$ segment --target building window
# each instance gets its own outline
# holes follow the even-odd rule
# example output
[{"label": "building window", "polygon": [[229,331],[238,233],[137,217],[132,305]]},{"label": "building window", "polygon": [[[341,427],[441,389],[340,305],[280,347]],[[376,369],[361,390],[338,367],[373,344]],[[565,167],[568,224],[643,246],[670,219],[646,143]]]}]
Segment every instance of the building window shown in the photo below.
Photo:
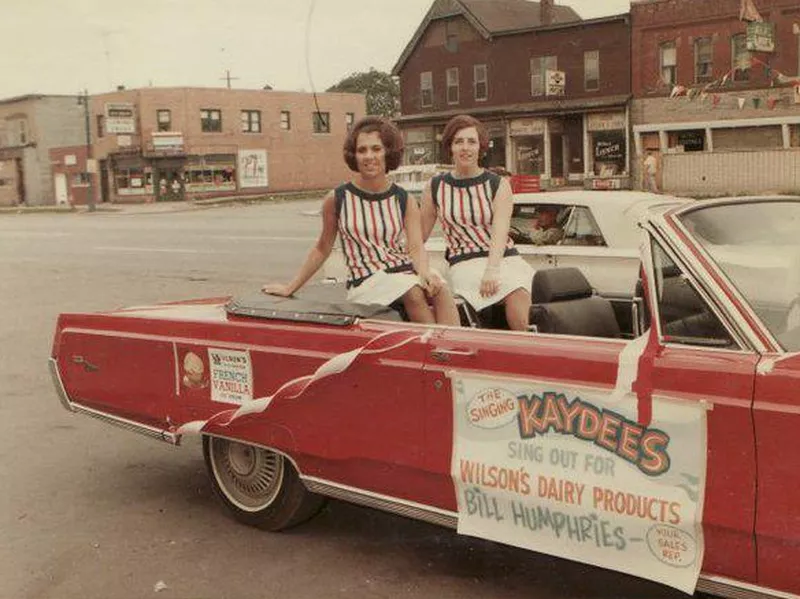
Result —
[{"label": "building window", "polygon": [[353,128],[355,120],[355,114],[351,112],[346,112],[345,115],[345,120],[346,130],[349,131]]},{"label": "building window", "polygon": [[429,71],[421,73],[420,84],[421,107],[429,107],[433,106],[433,85],[432,72]]},{"label": "building window", "polygon": [[584,71],[585,91],[595,91],[600,89],[600,63],[599,50],[593,50],[584,52]]},{"label": "building window", "polygon": [[104,137],[105,132],[104,129],[104,115],[100,114],[96,115],[96,119],[97,137],[100,138]]},{"label": "building window", "polygon": [[487,65],[484,64],[480,65],[474,65],[474,99],[477,101],[484,101],[488,99],[488,86]]},{"label": "building window", "polygon": [[746,46],[746,34],[735,34],[731,39],[732,69],[732,79],[735,81],[745,81],[750,80],[751,55]]},{"label": "building window", "polygon": [[291,118],[290,111],[284,110],[280,112],[280,126],[281,130],[287,131],[291,129]]},{"label": "building window", "polygon": [[447,95],[447,104],[459,104],[459,71],[457,67],[446,69]]},{"label": "building window", "polygon": [[74,186],[88,186],[91,180],[91,174],[84,172],[78,172],[73,175],[72,184]]},{"label": "building window", "polygon": [[544,96],[546,88],[546,72],[549,70],[557,70],[557,56],[537,56],[530,59],[531,85],[531,96]]},{"label": "building window", "polygon": [[313,132],[318,134],[325,133],[330,133],[330,112],[313,112]]},{"label": "building window", "polygon": [[171,110],[167,109],[158,109],[157,112],[157,131],[172,131],[171,116]]},{"label": "building window", "polygon": [[222,132],[222,126],[221,111],[218,109],[201,109],[201,128],[202,132]]},{"label": "building window", "polygon": [[708,82],[713,80],[713,46],[711,38],[706,37],[696,39],[694,43],[695,69],[695,82]]},{"label": "building window", "polygon": [[677,60],[676,45],[674,41],[670,41],[660,45],[660,67],[661,79],[664,84],[671,85],[677,84]]},{"label": "building window", "polygon": [[458,36],[456,23],[451,21],[445,21],[445,47],[449,52],[454,53],[458,51]]},{"label": "building window", "polygon": [[261,133],[261,112],[256,110],[241,110],[241,131],[244,133]]}]

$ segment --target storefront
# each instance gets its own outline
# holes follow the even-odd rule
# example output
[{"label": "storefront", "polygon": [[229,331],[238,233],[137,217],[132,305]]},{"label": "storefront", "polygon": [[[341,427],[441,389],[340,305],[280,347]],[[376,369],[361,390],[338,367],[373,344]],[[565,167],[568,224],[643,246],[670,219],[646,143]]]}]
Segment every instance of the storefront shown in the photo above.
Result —
[{"label": "storefront", "polygon": [[512,119],[509,124],[509,136],[511,140],[511,150],[512,162],[509,169],[516,174],[527,175],[535,175],[549,178],[548,165],[545,156],[545,134],[547,130],[547,120],[543,118]]},{"label": "storefront", "polygon": [[613,112],[587,113],[586,118],[587,139],[590,150],[591,163],[587,169],[586,186],[595,189],[618,189],[630,187],[629,150],[629,140],[626,111],[616,111]]}]

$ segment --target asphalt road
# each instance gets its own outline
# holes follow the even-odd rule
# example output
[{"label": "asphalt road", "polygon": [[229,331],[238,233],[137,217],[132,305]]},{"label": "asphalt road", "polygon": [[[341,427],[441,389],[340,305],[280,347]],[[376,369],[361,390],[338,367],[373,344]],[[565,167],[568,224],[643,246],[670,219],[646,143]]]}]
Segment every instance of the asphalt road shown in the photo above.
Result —
[{"label": "asphalt road", "polygon": [[452,531],[334,501],[314,520],[287,533],[271,534],[242,526],[229,519],[213,497],[204,469],[199,441],[190,438],[178,449],[64,411],[55,396],[46,367],[56,317],[61,312],[102,310],[164,301],[252,292],[267,280],[284,280],[294,272],[317,234],[320,219],[302,214],[318,207],[318,201],[271,205],[231,206],[181,212],[0,215],[0,481],[0,599],[130,599],[147,597],[193,599],[427,598],[448,599],[638,598],[673,599],[686,596],[634,578],[472,538],[459,537]]}]

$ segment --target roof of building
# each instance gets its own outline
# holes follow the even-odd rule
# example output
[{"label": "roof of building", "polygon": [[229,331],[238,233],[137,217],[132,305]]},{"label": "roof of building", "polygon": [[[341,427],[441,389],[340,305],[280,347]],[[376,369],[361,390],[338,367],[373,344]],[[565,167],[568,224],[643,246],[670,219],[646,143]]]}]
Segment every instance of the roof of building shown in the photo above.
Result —
[{"label": "roof of building", "polygon": [[511,33],[517,33],[545,26],[549,26],[582,21],[580,15],[570,7],[566,6],[553,5],[551,22],[547,24],[541,22],[541,3],[527,0],[435,0],[402,53],[392,71],[392,75],[398,75],[432,21],[462,15],[486,40],[495,36]]}]

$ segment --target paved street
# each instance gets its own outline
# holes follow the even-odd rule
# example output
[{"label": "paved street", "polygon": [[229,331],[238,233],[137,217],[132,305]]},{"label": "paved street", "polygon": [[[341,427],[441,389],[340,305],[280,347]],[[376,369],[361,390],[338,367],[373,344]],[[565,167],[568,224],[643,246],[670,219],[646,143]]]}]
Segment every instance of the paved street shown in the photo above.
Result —
[{"label": "paved street", "polygon": [[268,280],[284,280],[293,273],[316,236],[320,218],[302,214],[318,209],[319,201],[222,207],[158,213],[135,209],[112,213],[0,215],[0,366],[1,462],[0,523],[0,599],[129,599],[149,597],[190,599],[433,598],[441,599],[630,598],[676,599],[685,595],[640,580],[458,535],[453,531],[333,501],[316,519],[285,534],[271,534],[242,526],[229,519],[212,495],[197,438],[177,449],[63,410],[53,391],[46,364],[56,317],[60,312],[104,310],[129,305],[252,292]]}]

